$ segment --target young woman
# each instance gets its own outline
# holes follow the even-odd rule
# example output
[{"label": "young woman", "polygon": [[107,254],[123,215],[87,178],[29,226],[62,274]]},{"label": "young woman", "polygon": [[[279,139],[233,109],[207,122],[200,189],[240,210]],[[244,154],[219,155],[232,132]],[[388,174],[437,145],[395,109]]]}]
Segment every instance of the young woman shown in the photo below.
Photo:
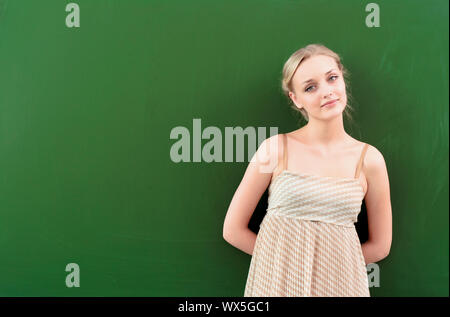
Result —
[{"label": "young woman", "polygon": [[[311,44],[293,53],[283,67],[282,88],[295,110],[299,111],[308,122],[305,126],[295,131],[270,137],[261,144],[248,166],[244,176],[232,199],[224,221],[223,236],[227,242],[252,256],[244,296],[258,297],[277,296],[370,296],[366,265],[384,259],[389,254],[392,237],[392,221],[388,173],[383,156],[375,147],[357,140],[346,133],[342,119],[352,109],[347,104],[346,71],[338,55],[323,45]],[[268,208],[257,235],[248,228],[250,218],[262,195],[269,185]],[[362,246],[354,225],[356,221],[364,198],[367,209],[369,238]],[[260,158],[269,155],[269,163],[277,162],[269,168]]]}]

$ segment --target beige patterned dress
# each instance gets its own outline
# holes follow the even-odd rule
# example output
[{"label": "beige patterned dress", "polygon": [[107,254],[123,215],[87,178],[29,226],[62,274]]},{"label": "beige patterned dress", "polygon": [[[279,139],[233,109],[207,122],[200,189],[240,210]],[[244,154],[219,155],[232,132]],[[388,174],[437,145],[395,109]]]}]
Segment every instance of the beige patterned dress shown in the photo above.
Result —
[{"label": "beige patterned dress", "polygon": [[[354,225],[361,208],[364,192],[358,176],[368,144],[365,144],[355,174],[355,178],[329,177],[295,173],[285,169],[270,183],[267,213],[260,226],[252,256],[244,294],[245,297],[310,297],[314,296],[325,297],[370,297],[367,272],[359,238]],[[283,168],[287,166],[286,151],[284,151]],[[284,136],[284,144],[286,149],[286,136]]]}]

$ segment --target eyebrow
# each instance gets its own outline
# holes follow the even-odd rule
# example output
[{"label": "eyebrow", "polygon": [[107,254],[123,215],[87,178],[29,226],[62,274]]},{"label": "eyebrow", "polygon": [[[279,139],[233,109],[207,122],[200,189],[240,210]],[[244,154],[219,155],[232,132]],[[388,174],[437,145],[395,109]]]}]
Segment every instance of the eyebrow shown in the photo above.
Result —
[{"label": "eyebrow", "polygon": [[[305,84],[311,82],[315,81],[313,80],[315,79],[310,79],[302,83]],[[334,71],[334,69],[332,69],[327,72],[324,74],[326,75]]]}]

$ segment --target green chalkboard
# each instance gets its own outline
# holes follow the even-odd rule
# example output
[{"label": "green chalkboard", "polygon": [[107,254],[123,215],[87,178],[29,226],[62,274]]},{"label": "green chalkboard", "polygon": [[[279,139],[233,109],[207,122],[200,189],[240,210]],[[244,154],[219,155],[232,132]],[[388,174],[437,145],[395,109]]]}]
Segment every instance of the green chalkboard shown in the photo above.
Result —
[{"label": "green chalkboard", "polygon": [[[251,257],[227,243],[221,235],[225,213],[250,159],[247,153],[221,151],[214,156],[201,155],[210,135],[218,135],[226,149],[226,127],[257,130],[256,138],[244,146],[250,151],[271,134],[270,127],[281,133],[292,131],[302,124],[290,109],[280,89],[281,68],[292,52],[311,43],[321,43],[338,53],[349,70],[355,121],[346,123],[346,130],[355,138],[373,145],[383,153],[389,173],[393,216],[393,241],[389,256],[380,262],[380,287],[370,288],[371,296],[448,296],[449,188],[448,0],[379,0],[379,27],[368,27],[366,23],[368,1],[224,0],[165,1],[161,0],[41,0],[0,0],[0,249],[1,255],[0,296],[243,296]],[[67,277],[73,267],[79,268],[79,284],[68,286]],[[266,195],[262,199],[258,210],[264,210]]]}]

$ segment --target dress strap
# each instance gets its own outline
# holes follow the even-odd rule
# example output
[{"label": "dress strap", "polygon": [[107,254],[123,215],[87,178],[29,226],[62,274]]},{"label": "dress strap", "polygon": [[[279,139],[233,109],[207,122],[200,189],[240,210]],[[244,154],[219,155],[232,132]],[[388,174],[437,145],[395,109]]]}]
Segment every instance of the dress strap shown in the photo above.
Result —
[{"label": "dress strap", "polygon": [[283,134],[283,161],[282,170],[288,169],[287,168],[287,138],[286,134]]},{"label": "dress strap", "polygon": [[360,173],[361,168],[363,164],[364,158],[365,155],[368,147],[368,145],[366,142],[365,144],[362,151],[357,167],[355,175],[355,178],[358,178]]}]

